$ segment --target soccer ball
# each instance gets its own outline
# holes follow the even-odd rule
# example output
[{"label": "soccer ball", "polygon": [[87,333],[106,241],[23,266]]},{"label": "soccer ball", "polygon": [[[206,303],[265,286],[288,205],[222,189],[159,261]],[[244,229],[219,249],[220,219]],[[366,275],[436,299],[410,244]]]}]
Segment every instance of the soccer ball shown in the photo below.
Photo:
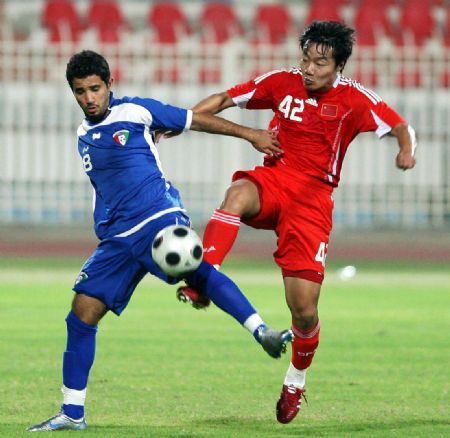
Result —
[{"label": "soccer ball", "polygon": [[187,273],[195,270],[201,263],[203,256],[203,250],[202,243],[198,235],[191,228],[181,225],[172,225],[161,230],[155,237],[152,244],[152,258],[163,272],[172,277],[179,277]]}]

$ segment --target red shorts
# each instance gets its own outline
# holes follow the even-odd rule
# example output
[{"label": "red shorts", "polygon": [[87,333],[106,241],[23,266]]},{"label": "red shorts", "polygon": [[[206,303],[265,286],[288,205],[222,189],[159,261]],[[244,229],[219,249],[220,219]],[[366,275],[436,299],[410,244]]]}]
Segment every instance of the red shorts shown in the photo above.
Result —
[{"label": "red shorts", "polygon": [[[254,228],[274,230],[278,238],[276,251],[274,257],[277,264],[281,267],[284,277],[296,277],[305,278],[319,283],[323,281],[325,262],[329,238],[332,227],[332,212],[334,203],[331,195],[333,188],[317,179],[300,173],[282,164],[271,167],[265,167],[259,166],[249,171],[239,171],[233,174],[232,180],[249,179],[257,185],[259,192],[261,208],[258,214],[250,218],[243,218],[242,222]],[[299,271],[306,271],[303,275]]]}]

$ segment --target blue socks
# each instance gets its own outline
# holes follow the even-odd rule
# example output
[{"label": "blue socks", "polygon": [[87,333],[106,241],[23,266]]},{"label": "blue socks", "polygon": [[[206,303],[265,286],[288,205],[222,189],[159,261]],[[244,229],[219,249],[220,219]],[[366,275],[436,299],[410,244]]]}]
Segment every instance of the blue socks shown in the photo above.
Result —
[{"label": "blue socks", "polygon": [[[95,353],[96,337],[97,327],[85,323],[79,319],[73,311],[70,311],[66,319],[67,327],[67,343],[66,350],[63,357],[63,378],[65,403],[72,398],[70,396],[66,397],[66,390],[70,393],[72,389],[75,394],[80,391],[85,391],[90,370],[94,361]],[[72,419],[79,419],[84,417],[84,398],[82,402],[63,404],[63,412]]]},{"label": "blue socks", "polygon": [[211,265],[206,262],[202,262],[199,268],[192,273],[186,276],[186,282],[192,287],[206,295],[214,302],[214,304],[240,322],[238,323],[244,324],[250,316],[257,313],[255,309],[238,287],[230,278],[218,271]]}]

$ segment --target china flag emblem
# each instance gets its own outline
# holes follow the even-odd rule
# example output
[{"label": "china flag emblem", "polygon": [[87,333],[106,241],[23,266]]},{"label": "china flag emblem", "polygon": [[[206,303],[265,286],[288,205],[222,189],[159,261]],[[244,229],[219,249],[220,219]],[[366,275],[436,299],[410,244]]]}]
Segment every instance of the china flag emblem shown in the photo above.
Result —
[{"label": "china flag emblem", "polygon": [[322,104],[321,109],[321,115],[323,116],[330,117],[334,118],[337,117],[338,111],[338,107],[337,105],[327,104]]}]

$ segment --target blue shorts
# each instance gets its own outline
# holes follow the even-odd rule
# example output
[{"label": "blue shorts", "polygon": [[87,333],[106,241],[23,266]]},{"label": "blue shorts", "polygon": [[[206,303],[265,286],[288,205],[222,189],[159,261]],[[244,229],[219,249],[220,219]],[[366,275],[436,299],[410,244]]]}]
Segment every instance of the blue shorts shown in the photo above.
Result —
[{"label": "blue shorts", "polygon": [[127,237],[113,237],[102,240],[91,256],[84,264],[79,274],[73,289],[76,293],[81,293],[96,298],[101,301],[112,311],[118,315],[125,309],[137,285],[148,272],[169,284],[176,284],[179,280],[168,276],[160,270],[153,260],[151,254],[151,246],[155,236],[160,230],[170,225],[179,224],[189,226],[190,222],[189,218],[181,212],[170,213],[150,222],[137,232]]}]

